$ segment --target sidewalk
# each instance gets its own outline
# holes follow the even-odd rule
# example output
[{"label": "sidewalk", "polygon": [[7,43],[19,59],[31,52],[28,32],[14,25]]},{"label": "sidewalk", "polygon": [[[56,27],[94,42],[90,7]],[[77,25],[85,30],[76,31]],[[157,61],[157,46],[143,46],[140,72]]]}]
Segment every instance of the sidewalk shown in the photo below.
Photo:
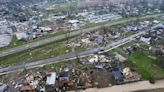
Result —
[{"label": "sidewalk", "polygon": [[149,81],[143,81],[132,83],[120,85],[118,85],[106,88],[99,89],[95,88],[87,89],[84,91],[79,91],[82,92],[131,92],[135,91],[148,90],[153,89],[164,88],[164,80],[159,80],[158,82],[157,80],[155,84],[150,84]]}]

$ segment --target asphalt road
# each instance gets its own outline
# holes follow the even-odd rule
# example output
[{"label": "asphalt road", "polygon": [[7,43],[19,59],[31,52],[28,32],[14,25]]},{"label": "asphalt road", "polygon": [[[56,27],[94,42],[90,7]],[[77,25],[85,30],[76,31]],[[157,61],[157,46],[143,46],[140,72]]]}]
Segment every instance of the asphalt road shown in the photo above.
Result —
[{"label": "asphalt road", "polygon": [[[17,53],[22,51],[26,51],[25,50],[37,47],[53,42],[64,39],[64,37],[65,39],[67,34],[62,34],[64,35],[61,35],[53,37],[47,39],[41,40],[31,43],[24,45],[19,46],[14,48],[8,49],[0,52],[0,57],[2,57]],[[115,22],[108,24],[103,25],[106,27],[107,26],[111,26],[113,25],[125,23],[130,21],[134,21],[138,19],[143,19],[155,17],[162,15],[164,14],[158,14],[156,15],[150,15],[142,17],[136,18],[132,18],[125,20]],[[69,37],[80,35],[81,33],[85,33],[96,30],[97,29],[102,27],[102,25],[100,26],[94,27],[92,28],[84,29],[81,31],[77,31],[71,32],[69,33]]]},{"label": "asphalt road", "polygon": [[106,47],[102,47],[90,49],[83,51],[78,52],[74,52],[59,56],[56,57],[43,60],[41,60],[25,64],[13,66],[8,67],[4,68],[0,68],[0,74],[6,74],[12,72],[20,71],[26,69],[24,68],[28,69],[42,66],[54,63],[63,62],[61,61],[75,59],[77,56],[80,57],[86,56],[92,54],[93,54],[102,50],[104,50],[104,52],[108,51],[117,47],[126,43],[135,39],[135,37],[139,36],[145,33],[147,31],[142,31],[138,33],[137,33],[125,38],[120,40],[107,45]]}]

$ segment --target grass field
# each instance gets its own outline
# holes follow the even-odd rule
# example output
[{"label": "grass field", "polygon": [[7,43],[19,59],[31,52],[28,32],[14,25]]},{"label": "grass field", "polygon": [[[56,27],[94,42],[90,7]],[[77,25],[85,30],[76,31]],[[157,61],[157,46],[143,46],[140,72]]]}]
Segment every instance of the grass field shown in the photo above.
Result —
[{"label": "grass field", "polygon": [[133,62],[136,66],[136,70],[141,74],[142,78],[147,80],[148,79],[152,77],[158,78],[160,77],[164,77],[164,69],[162,69],[156,65],[156,60],[150,58],[147,53],[146,53],[142,51],[139,51],[135,52],[131,57],[130,55],[129,60]]}]

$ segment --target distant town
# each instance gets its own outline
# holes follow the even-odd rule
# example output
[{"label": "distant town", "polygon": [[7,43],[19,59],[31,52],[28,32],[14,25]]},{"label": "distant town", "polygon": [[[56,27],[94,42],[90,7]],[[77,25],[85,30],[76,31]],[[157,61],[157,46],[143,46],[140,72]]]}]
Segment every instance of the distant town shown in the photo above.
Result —
[{"label": "distant town", "polygon": [[164,0],[0,0],[0,92],[163,92],[164,88],[164,12]]}]

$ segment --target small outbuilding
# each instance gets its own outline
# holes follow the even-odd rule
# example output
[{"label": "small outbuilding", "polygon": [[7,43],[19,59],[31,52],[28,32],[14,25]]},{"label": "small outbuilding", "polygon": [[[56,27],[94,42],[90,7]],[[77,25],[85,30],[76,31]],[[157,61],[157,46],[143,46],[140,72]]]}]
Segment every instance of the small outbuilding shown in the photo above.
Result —
[{"label": "small outbuilding", "polygon": [[46,84],[49,85],[54,85],[56,81],[56,72],[52,72],[51,74],[47,76]]}]

